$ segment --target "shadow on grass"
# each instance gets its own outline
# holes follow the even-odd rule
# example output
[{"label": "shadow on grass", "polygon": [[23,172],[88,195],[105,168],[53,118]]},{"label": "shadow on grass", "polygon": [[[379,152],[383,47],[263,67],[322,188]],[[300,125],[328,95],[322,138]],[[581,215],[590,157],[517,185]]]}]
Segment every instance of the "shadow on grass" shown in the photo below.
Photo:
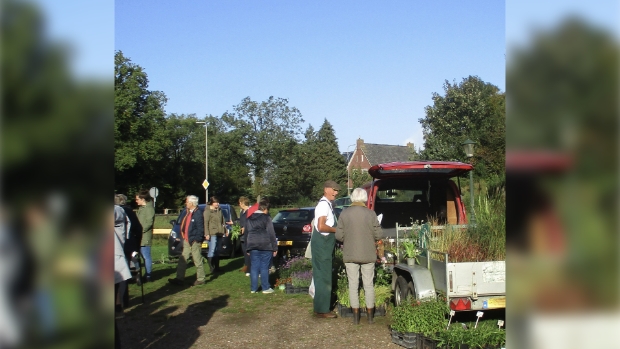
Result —
[{"label": "shadow on grass", "polygon": [[177,315],[173,314],[180,308],[176,306],[161,307],[167,302],[145,303],[133,308],[124,319],[117,320],[118,326],[121,336],[121,347],[126,348],[133,348],[168,349],[172,348],[183,349],[192,347],[196,341],[201,335],[200,328],[208,323],[216,311],[228,305],[228,295],[223,295],[213,299],[188,305],[184,312]]},{"label": "shadow on grass", "polygon": [[207,277],[211,279],[208,280],[212,281],[216,279],[220,276],[225,273],[232,272],[239,272],[238,270],[242,268],[244,264],[244,260],[242,256],[226,259],[220,259],[220,273],[208,273],[208,264],[205,260],[205,268],[207,271]]}]

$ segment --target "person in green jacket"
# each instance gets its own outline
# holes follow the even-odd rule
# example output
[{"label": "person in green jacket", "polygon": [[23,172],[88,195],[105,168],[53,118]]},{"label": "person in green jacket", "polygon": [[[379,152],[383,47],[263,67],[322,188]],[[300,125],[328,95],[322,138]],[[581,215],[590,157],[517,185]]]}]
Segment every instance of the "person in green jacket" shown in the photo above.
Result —
[{"label": "person in green jacket", "polygon": [[135,200],[139,207],[137,215],[143,231],[141,243],[140,252],[145,261],[145,268],[146,270],[145,281],[149,282],[152,281],[151,270],[152,272],[151,244],[152,246],[153,229],[155,214],[152,197],[150,195],[148,190],[141,190],[136,196]]}]

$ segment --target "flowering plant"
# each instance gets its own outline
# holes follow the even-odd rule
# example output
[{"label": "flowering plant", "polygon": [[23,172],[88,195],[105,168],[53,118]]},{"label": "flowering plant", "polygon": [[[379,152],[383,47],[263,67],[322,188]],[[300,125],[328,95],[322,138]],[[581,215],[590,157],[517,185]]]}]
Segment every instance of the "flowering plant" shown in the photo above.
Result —
[{"label": "flowering plant", "polygon": [[280,278],[276,279],[275,286],[275,287],[279,287],[280,285],[284,285],[292,282],[292,278],[288,277],[290,278]]},{"label": "flowering plant", "polygon": [[296,287],[309,287],[311,283],[312,277],[312,272],[311,270],[309,271],[301,271],[293,272],[292,275],[292,285]]},{"label": "flowering plant", "polygon": [[300,271],[312,271],[312,265],[311,260],[301,256],[291,258],[284,263],[279,269],[279,276],[282,278],[290,278],[293,273]]}]

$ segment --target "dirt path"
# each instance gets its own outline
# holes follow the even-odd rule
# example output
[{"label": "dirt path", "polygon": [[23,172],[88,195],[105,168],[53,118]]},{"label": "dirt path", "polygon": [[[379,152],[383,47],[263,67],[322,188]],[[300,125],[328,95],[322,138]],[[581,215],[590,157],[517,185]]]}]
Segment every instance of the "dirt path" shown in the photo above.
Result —
[{"label": "dirt path", "polygon": [[[392,343],[388,327],[389,319],[384,316],[375,317],[375,324],[369,326],[363,317],[360,325],[352,325],[352,318],[317,319],[312,316],[310,303],[300,307],[300,300],[293,298],[284,299],[281,304],[249,313],[230,313],[226,312],[227,296],[223,295],[216,298],[193,304],[185,307],[171,306],[163,308],[157,303],[136,306],[128,310],[124,319],[117,320],[123,349],[153,348],[170,349],[201,348],[403,348]],[[256,298],[266,297],[275,296],[260,294]],[[280,297],[301,297],[281,294]]]}]

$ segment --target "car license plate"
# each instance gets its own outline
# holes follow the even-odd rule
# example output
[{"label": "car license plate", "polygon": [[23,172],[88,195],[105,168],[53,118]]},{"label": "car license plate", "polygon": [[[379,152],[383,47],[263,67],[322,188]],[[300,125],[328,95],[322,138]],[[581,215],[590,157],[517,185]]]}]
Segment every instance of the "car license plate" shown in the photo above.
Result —
[{"label": "car license plate", "polygon": [[488,299],[488,308],[505,308],[506,300],[506,298],[504,297],[499,297],[495,298],[492,298]]},{"label": "car license plate", "polygon": [[201,248],[208,248],[208,242],[202,242]]},{"label": "car license plate", "polygon": [[293,244],[293,241],[278,241],[278,246],[289,246]]}]

